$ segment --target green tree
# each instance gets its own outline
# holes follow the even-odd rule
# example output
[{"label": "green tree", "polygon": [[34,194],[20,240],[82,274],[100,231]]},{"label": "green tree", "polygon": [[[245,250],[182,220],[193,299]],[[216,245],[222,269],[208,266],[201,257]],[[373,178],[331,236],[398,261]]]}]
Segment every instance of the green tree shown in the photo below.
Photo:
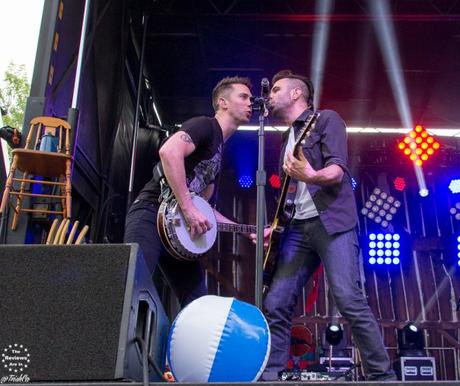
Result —
[{"label": "green tree", "polygon": [[11,61],[5,72],[3,82],[0,82],[0,107],[2,111],[4,125],[9,125],[20,130],[22,129],[27,98],[30,92],[30,85],[27,78],[27,74],[25,65],[18,65],[12,62]]}]

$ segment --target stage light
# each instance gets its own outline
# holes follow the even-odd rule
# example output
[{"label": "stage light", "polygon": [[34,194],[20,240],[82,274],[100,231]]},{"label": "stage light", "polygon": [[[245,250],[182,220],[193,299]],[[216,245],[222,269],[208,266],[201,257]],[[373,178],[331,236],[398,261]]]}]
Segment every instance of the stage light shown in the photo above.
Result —
[{"label": "stage light", "polygon": [[368,245],[368,253],[369,257],[368,260],[369,264],[373,265],[377,264],[396,265],[400,263],[400,258],[399,260],[400,252],[400,235],[397,233],[385,233],[387,234],[380,233],[376,234],[372,233],[368,235],[369,242]]},{"label": "stage light", "polygon": [[343,331],[340,325],[335,323],[332,323],[327,326],[325,333],[325,338],[328,343],[332,346],[337,346],[342,341],[343,337]]},{"label": "stage light", "polygon": [[393,24],[391,14],[390,7],[388,1],[382,0],[377,1],[370,1],[369,5],[371,13],[374,17],[374,25],[381,52],[384,60],[399,115],[405,127],[412,127],[413,125],[406,85],[403,75],[402,67]]},{"label": "stage light", "polygon": [[[349,126],[351,127],[347,127],[347,133],[358,134],[379,134],[386,135],[401,134],[405,134],[411,131],[411,129],[405,128],[390,128],[368,127],[353,127]],[[429,131],[439,137],[457,137],[460,130],[460,128],[433,128]],[[285,131],[290,127],[286,126],[275,126],[265,125],[265,131],[272,132],[276,132],[280,133]],[[238,127],[238,131],[258,131],[260,126],[253,125],[242,125]],[[181,127],[180,123],[173,126]]]},{"label": "stage light", "polygon": [[315,90],[313,103],[316,108],[320,105],[321,94],[322,90],[322,83],[324,71],[327,48],[328,44],[330,27],[329,16],[333,7],[333,1],[329,0],[316,1],[315,13],[325,17],[322,19],[317,19],[314,24],[313,43],[311,59],[311,79]]},{"label": "stage light", "polygon": [[393,183],[396,190],[401,191],[402,191],[405,189],[406,185],[405,179],[402,177],[396,177]]},{"label": "stage light", "polygon": [[417,125],[414,130],[410,131],[398,144],[399,150],[403,152],[403,154],[407,156],[418,166],[422,166],[423,162],[427,161],[430,156],[434,154],[434,151],[439,149],[440,147],[439,143],[420,125]]},{"label": "stage light", "polygon": [[407,323],[402,329],[398,329],[398,349],[399,347],[398,356],[425,356],[425,347],[423,331],[417,327],[414,323]]},{"label": "stage light", "polygon": [[253,181],[251,176],[247,175],[242,175],[239,179],[239,185],[243,188],[250,188],[252,185]]},{"label": "stage light", "polygon": [[371,194],[361,210],[361,214],[371,220],[378,224],[384,228],[388,227],[389,224],[392,220],[397,211],[401,207],[401,202],[382,190],[380,188],[376,187]]},{"label": "stage light", "polygon": [[272,187],[276,189],[279,189],[281,186],[281,182],[280,177],[276,174],[272,174],[269,179],[269,182]]},{"label": "stage light", "polygon": [[460,193],[460,179],[453,179],[450,181],[449,188],[453,194]]},{"label": "stage light", "polygon": [[451,215],[452,215],[455,220],[459,220],[460,222],[460,202],[457,202],[449,211]]},{"label": "stage light", "polygon": [[419,190],[419,195],[422,197],[427,197],[429,194],[429,190],[425,188],[423,188]]},{"label": "stage light", "polygon": [[352,189],[355,190],[356,190],[357,187],[359,183],[358,184],[358,180],[353,177],[351,177],[351,181]]},{"label": "stage light", "polygon": [[457,254],[458,259],[457,263],[460,267],[460,236],[458,236],[457,239],[457,249],[459,252]]}]

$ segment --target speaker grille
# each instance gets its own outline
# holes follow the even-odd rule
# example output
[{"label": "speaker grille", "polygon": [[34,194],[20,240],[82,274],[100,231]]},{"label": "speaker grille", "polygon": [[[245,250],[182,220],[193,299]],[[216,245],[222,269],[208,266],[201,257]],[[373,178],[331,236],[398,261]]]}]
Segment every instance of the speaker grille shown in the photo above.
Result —
[{"label": "speaker grille", "polygon": [[[127,245],[90,245],[86,246],[0,246],[0,271],[2,275],[0,282],[0,351],[10,353],[16,343],[19,352],[24,353],[27,348],[30,362],[25,361],[21,366],[26,365],[23,369],[16,368],[33,380],[73,380],[90,379],[98,380],[113,379],[116,362],[127,274],[131,247]],[[4,364],[0,370],[0,375],[15,374],[14,367],[5,368]]]}]

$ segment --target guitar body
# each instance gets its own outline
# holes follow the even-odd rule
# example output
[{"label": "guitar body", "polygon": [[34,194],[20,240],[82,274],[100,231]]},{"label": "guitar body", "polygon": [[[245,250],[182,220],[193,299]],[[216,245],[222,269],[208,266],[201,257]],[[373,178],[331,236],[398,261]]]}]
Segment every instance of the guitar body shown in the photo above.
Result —
[{"label": "guitar body", "polygon": [[188,227],[176,199],[173,198],[162,202],[158,211],[157,222],[158,231],[163,244],[170,254],[181,260],[194,261],[211,249],[217,237],[217,222],[212,208],[206,200],[199,196],[193,194],[192,199],[193,204],[204,214],[212,225],[212,228],[205,233],[192,239],[188,230]]},{"label": "guitar body", "polygon": [[281,240],[282,235],[284,232],[284,227],[278,225],[278,221],[277,224],[273,223],[273,230],[270,236],[268,245],[269,245],[264,258],[263,273],[263,297],[267,294],[270,287],[277,264],[279,251]]},{"label": "guitar body", "polygon": [[[270,237],[268,247],[264,258],[263,267],[263,296],[266,296],[269,290],[277,264],[281,238],[285,230],[288,226],[294,214],[294,207],[293,202],[289,203],[286,203],[286,197],[291,184],[291,180],[290,176],[286,175],[283,181],[283,183],[280,196],[272,225],[273,230]],[[315,112],[308,118],[300,132],[293,149],[293,154],[296,154],[297,150],[304,138],[308,136],[320,113]]]}]

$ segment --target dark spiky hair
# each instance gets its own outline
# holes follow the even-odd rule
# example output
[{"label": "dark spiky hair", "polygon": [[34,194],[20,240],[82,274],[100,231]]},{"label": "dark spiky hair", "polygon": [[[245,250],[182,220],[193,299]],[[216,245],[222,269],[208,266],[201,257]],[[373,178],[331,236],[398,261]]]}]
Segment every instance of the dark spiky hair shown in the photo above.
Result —
[{"label": "dark spiky hair", "polygon": [[306,86],[306,90],[302,90],[308,92],[305,95],[305,100],[310,108],[314,109],[313,103],[314,93],[314,89],[313,84],[310,79],[302,75],[297,74],[290,70],[282,70],[275,74],[272,79],[272,85],[279,80],[287,78],[290,79],[295,79],[299,80]]}]

